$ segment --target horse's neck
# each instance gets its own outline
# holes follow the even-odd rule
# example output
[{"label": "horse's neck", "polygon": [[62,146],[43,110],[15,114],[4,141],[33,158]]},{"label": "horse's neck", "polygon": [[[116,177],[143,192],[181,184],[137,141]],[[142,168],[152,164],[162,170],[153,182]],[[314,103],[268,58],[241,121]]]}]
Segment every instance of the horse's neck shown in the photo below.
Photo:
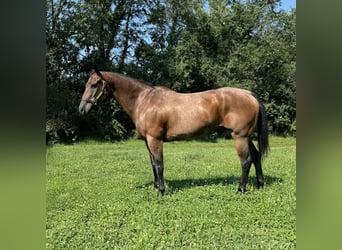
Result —
[{"label": "horse's neck", "polygon": [[114,74],[113,89],[113,96],[116,100],[130,117],[131,117],[133,121],[135,121],[134,112],[139,95],[146,89],[150,87],[127,77]]}]

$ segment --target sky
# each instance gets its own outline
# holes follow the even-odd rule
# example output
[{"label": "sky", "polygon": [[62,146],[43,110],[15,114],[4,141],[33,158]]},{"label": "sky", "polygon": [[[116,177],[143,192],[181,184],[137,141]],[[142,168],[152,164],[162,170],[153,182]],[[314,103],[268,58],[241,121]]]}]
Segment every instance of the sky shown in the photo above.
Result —
[{"label": "sky", "polygon": [[296,6],[296,0],[282,0],[281,3],[281,4],[280,8],[286,10],[286,11],[290,11],[292,9],[290,8],[295,8]]}]

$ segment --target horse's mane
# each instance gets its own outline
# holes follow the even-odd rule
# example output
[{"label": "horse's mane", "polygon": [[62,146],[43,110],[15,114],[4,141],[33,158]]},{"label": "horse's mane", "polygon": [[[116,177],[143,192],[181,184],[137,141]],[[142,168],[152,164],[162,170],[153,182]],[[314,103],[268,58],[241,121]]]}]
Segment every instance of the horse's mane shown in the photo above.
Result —
[{"label": "horse's mane", "polygon": [[146,85],[153,88],[156,87],[153,84],[144,80],[135,78],[130,76],[124,75],[126,74],[117,73],[113,73],[113,74],[118,76],[122,78],[125,78],[131,80],[135,82],[142,83],[140,84]]}]

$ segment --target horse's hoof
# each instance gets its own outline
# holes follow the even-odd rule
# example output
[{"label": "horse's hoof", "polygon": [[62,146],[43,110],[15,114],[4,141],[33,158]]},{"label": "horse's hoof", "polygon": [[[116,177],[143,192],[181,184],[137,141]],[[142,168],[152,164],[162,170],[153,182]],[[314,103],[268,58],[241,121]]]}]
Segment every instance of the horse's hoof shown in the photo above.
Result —
[{"label": "horse's hoof", "polygon": [[165,192],[165,188],[159,188],[158,191],[159,195],[162,196],[163,196]]},{"label": "horse's hoof", "polygon": [[158,192],[157,196],[159,197],[163,197],[165,191],[161,191],[159,189]]},{"label": "horse's hoof", "polygon": [[240,187],[238,187],[237,193],[246,193],[247,191],[247,189]]}]

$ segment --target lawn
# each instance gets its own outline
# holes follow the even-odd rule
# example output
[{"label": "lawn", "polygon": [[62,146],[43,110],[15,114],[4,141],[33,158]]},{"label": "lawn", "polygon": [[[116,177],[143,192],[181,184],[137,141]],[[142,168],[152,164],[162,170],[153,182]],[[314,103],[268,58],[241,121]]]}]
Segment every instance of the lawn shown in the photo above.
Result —
[{"label": "lawn", "polygon": [[247,186],[248,192],[244,194],[236,194],[241,171],[240,164],[231,140],[219,140],[215,142],[196,141],[164,143],[164,154],[166,189],[165,195],[160,198],[152,185],[153,175],[144,141],[132,140],[114,143],[90,141],[68,145],[56,145],[47,147],[46,154],[46,249],[296,249],[296,138],[270,137],[271,150],[263,165],[266,183],[263,190],[257,190],[255,183],[255,175],[253,166]]}]

